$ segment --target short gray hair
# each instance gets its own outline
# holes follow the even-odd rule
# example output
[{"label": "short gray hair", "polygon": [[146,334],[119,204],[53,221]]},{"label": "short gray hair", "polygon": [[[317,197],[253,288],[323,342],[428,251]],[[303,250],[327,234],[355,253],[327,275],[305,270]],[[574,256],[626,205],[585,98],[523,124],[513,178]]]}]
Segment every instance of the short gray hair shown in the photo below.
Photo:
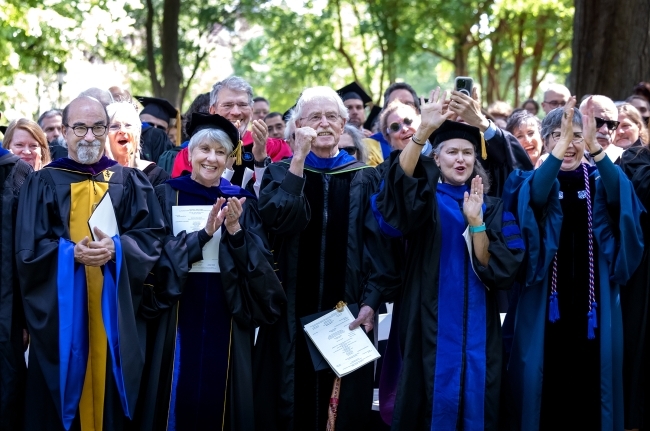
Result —
[{"label": "short gray hair", "polygon": [[249,104],[252,108],[253,104],[253,90],[251,86],[247,81],[240,77],[236,76],[232,76],[214,84],[214,85],[210,93],[210,106],[217,107],[218,97],[218,93],[222,88],[226,88],[232,91],[242,92],[246,92],[248,94]]},{"label": "short gray hair", "polygon": [[201,143],[206,142],[211,145],[216,144],[225,148],[228,155],[232,153],[234,146],[228,134],[222,130],[218,129],[204,129],[195,133],[190,139],[188,146],[188,152],[190,155],[194,148]]},{"label": "short gray hair", "polygon": [[286,120],[286,125],[284,133],[284,140],[288,142],[293,139],[293,135],[295,132],[296,128],[295,119],[296,121],[295,114],[295,109],[291,109],[293,110],[290,110],[289,114]]},{"label": "short gray hair", "polygon": [[78,97],[82,97],[85,96],[93,98],[97,100],[105,107],[114,102],[113,96],[109,91],[105,90],[95,87],[91,87],[81,92]]},{"label": "short gray hair", "polygon": [[332,88],[324,86],[316,86],[304,90],[299,98],[293,111],[292,118],[300,119],[305,105],[312,102],[322,100],[334,102],[338,106],[339,116],[348,121],[349,117],[348,109],[345,106],[340,96]]},{"label": "short gray hair", "polygon": [[[563,107],[552,109],[543,120],[541,126],[541,137],[546,145],[550,136],[552,132],[556,129],[561,127],[562,118],[564,111]],[[582,127],[582,115],[579,110],[574,108],[573,111],[573,124]]]},{"label": "short gray hair", "polygon": [[350,124],[346,124],[343,133],[350,136],[356,149],[357,153],[357,160],[367,164],[367,154],[365,146],[363,142],[364,136],[362,132],[354,126]]}]

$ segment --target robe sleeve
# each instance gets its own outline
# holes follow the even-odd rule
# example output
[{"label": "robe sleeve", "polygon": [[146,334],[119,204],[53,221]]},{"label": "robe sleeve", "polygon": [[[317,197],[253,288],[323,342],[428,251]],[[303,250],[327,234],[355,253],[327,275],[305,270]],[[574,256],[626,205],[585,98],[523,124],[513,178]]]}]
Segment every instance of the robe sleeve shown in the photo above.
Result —
[{"label": "robe sleeve", "polygon": [[379,191],[371,197],[371,207],[375,218],[382,232],[387,236],[396,238],[414,233],[421,229],[424,223],[432,223],[436,186],[439,176],[439,171],[432,158],[420,155],[412,177],[406,175],[399,163],[399,156],[402,151],[395,151],[390,154],[384,176],[379,187]]},{"label": "robe sleeve", "polygon": [[303,193],[305,178],[300,178],[289,171],[286,163],[270,164],[266,169],[262,182],[258,206],[260,215],[265,228],[272,234],[281,235],[288,235],[303,231],[311,218],[310,207]]},{"label": "robe sleeve", "polygon": [[268,243],[255,200],[249,199],[244,203],[243,213],[239,220],[242,231],[233,238],[224,228],[220,245],[219,262],[226,301],[235,320],[243,328],[253,328],[257,326],[271,324],[277,320],[286,301],[286,297],[281,284],[275,273],[274,258],[269,249]]},{"label": "robe sleeve", "polygon": [[485,217],[486,221],[486,231],[489,241],[488,252],[490,256],[487,266],[483,267],[473,253],[472,257],[474,266],[481,281],[491,290],[497,289],[504,290],[510,289],[515,281],[525,256],[525,246],[513,214],[502,210],[502,203],[498,202],[490,207],[491,211],[486,211]]}]

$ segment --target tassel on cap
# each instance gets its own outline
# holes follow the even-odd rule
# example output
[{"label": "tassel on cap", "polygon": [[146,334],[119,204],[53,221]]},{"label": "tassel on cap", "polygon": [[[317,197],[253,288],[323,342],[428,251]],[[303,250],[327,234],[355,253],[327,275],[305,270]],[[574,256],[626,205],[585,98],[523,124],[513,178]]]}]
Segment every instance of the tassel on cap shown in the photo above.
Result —
[{"label": "tassel on cap", "polygon": [[229,157],[233,157],[236,159],[235,162],[236,165],[241,165],[242,163],[242,148],[243,144],[241,140],[239,140],[236,146],[236,147],[229,156]]},{"label": "tassel on cap", "polygon": [[481,131],[480,133],[481,139],[481,156],[483,160],[486,160],[487,158],[487,153],[485,140],[484,135]]},{"label": "tassel on cap", "polygon": [[177,109],[176,116],[176,141],[175,146],[180,146],[182,142],[181,143],[182,135],[181,137],[182,127],[181,116],[180,109]]},{"label": "tassel on cap", "polygon": [[595,339],[595,330],[598,326],[597,321],[597,314],[596,312],[597,304],[596,302],[592,302],[592,306],[591,310],[587,313],[588,319],[588,339]]}]

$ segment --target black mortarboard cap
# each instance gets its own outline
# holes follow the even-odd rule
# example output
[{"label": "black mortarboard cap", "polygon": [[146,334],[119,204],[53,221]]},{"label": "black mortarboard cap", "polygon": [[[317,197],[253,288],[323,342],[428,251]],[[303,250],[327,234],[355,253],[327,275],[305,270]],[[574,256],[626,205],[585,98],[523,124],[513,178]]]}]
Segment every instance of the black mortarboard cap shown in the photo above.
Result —
[{"label": "black mortarboard cap", "polygon": [[136,96],[136,99],[145,107],[139,114],[148,114],[168,123],[171,118],[177,118],[177,111],[171,103],[165,99],[160,98]]},{"label": "black mortarboard cap", "polygon": [[360,85],[354,82],[343,87],[337,91],[339,95],[343,101],[351,99],[359,99],[363,101],[364,106],[372,101],[371,97],[364,91]]},{"label": "black mortarboard cap", "polygon": [[378,106],[373,106],[364,124],[364,128],[367,130],[372,130],[373,124],[380,114],[382,110],[382,108]]},{"label": "black mortarboard cap", "polygon": [[296,106],[296,104],[294,104],[294,105],[285,112],[284,112],[283,116],[283,120],[284,120],[286,124],[289,120],[292,114],[292,112]]},{"label": "black mortarboard cap", "polygon": [[224,131],[228,135],[232,142],[234,147],[233,152],[229,155],[238,159],[237,165],[241,165],[241,143],[239,131],[229,120],[217,114],[192,113],[188,124],[186,127],[187,134],[191,137],[199,131],[207,129],[216,129]]},{"label": "black mortarboard cap", "polygon": [[487,155],[484,137],[482,132],[476,127],[471,126],[467,124],[449,120],[447,120],[435,131],[429,136],[429,141],[434,149],[443,142],[452,139],[463,139],[468,141],[473,144],[476,154],[481,154],[481,157],[485,160]]}]

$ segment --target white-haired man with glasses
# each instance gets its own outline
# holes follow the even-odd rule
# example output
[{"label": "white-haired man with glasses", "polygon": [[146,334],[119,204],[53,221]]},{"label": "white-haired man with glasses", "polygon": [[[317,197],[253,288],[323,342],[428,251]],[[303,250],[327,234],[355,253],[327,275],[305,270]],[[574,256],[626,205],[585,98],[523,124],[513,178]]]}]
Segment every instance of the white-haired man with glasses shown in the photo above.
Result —
[{"label": "white-haired man with glasses", "polygon": [[[300,318],[334,308],[339,301],[359,305],[359,316],[351,325],[351,329],[361,326],[369,333],[373,328],[374,313],[380,302],[382,288],[398,282],[385,274],[384,265],[377,260],[386,258],[389,249],[376,224],[370,208],[370,196],[378,186],[380,178],[376,170],[356,160],[346,152],[339,150],[338,144],[348,118],[348,111],[337,93],[329,87],[312,87],[304,91],[292,112],[291,122],[295,121],[294,158],[271,164],[265,171],[259,198],[259,211],[265,227],[274,240],[272,246],[288,301],[285,313],[275,325],[260,328],[255,354],[256,392],[255,406],[257,430],[322,430],[328,422],[328,410],[336,376],[330,369],[315,371],[308,349]],[[369,364],[341,378],[336,423],[337,429],[363,429],[371,409],[373,390],[373,365]]]},{"label": "white-haired man with glasses", "polygon": [[[125,429],[134,417],[143,371],[146,346],[144,318],[138,313],[141,304],[151,300],[155,293],[143,283],[160,255],[162,237],[165,233],[163,215],[151,185],[141,170],[122,166],[104,155],[109,119],[105,108],[96,98],[81,96],[71,102],[62,112],[63,133],[68,144],[69,156],[57,160],[29,176],[21,189],[17,213],[19,222],[16,227],[16,260],[27,328],[30,335],[29,363],[25,396],[30,401],[25,405],[24,429]],[[89,217],[101,206],[105,218],[114,219],[117,225],[109,230],[111,223],[99,223],[91,230]]]}]

